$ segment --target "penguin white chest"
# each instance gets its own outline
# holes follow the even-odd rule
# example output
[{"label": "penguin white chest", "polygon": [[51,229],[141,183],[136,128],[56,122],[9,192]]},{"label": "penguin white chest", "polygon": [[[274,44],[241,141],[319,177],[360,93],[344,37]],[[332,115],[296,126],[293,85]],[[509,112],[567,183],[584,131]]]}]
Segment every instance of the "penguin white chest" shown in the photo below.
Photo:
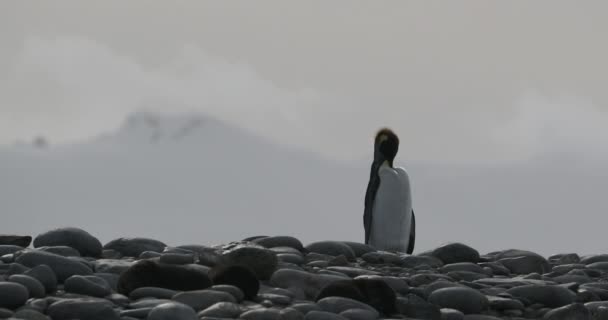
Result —
[{"label": "penguin white chest", "polygon": [[412,215],[412,205],[409,178],[406,172],[403,168],[392,168],[383,164],[378,173],[380,180],[379,186],[375,198],[372,211],[372,218],[370,240],[370,244],[380,250],[406,252],[408,247]]}]

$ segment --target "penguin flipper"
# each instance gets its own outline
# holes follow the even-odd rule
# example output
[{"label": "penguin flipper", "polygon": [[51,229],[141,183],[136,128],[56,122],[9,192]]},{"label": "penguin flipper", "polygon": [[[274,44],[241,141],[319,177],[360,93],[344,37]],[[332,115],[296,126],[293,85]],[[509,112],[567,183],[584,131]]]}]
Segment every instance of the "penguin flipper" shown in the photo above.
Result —
[{"label": "penguin flipper", "polygon": [[412,215],[410,227],[409,240],[407,252],[407,254],[412,254],[414,250],[415,244],[415,240],[416,236],[415,232],[416,228],[414,211],[412,208]]},{"label": "penguin flipper", "polygon": [[367,188],[365,198],[365,207],[364,212],[363,219],[365,238],[365,244],[369,244],[370,236],[371,234],[372,216],[373,205],[375,198],[379,186],[378,167],[376,163],[372,163],[370,174],[370,179]]}]

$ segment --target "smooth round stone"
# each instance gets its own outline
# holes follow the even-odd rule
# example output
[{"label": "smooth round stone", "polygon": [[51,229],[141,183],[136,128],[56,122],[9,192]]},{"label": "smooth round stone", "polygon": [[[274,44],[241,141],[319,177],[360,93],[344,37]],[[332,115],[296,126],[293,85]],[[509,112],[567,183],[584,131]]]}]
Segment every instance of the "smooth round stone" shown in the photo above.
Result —
[{"label": "smooth round stone", "polygon": [[160,305],[167,303],[174,302],[174,301],[167,299],[146,298],[148,299],[142,299],[135,302],[129,303],[129,307],[133,309],[148,308],[153,308]]},{"label": "smooth round stone", "polygon": [[188,291],[179,293],[174,296],[172,300],[182,303],[191,307],[196,311],[200,311],[205,309],[219,302],[228,302],[237,303],[236,299],[230,294],[225,292],[220,291],[206,290],[199,290],[195,291]]},{"label": "smooth round stone", "polygon": [[378,311],[372,307],[364,303],[352,299],[341,297],[334,296],[321,299],[317,303],[320,308],[324,311],[330,312],[338,314],[344,311],[351,309],[360,309],[367,310],[374,313],[377,318],[379,315]]},{"label": "smooth round stone", "polygon": [[18,283],[24,286],[28,289],[28,296],[31,298],[41,298],[45,297],[46,290],[41,282],[34,278],[30,276],[24,275],[13,275],[8,278],[8,281]]},{"label": "smooth round stone", "polygon": [[530,251],[514,249],[510,249],[498,253],[495,257],[495,259],[509,269],[513,274],[524,274],[537,273],[541,274],[549,272],[551,270],[551,266],[545,258],[538,254]]},{"label": "smooth round stone", "polygon": [[93,275],[102,279],[106,281],[110,287],[112,291],[117,291],[117,284],[119,280],[119,276],[118,274],[110,273],[94,273]]},{"label": "smooth round stone", "polygon": [[13,245],[0,245],[0,256],[4,256],[8,254],[12,254],[19,251],[24,250],[24,247]]},{"label": "smooth round stone", "polygon": [[374,247],[367,245],[363,243],[348,241],[342,241],[342,244],[343,243],[350,247],[351,249],[354,253],[356,257],[362,257],[364,254],[373,252],[377,251]]},{"label": "smooth round stone", "polygon": [[31,236],[8,235],[7,235],[0,235],[0,246],[3,245],[12,245],[22,247],[24,248],[27,247],[31,244],[32,238]]},{"label": "smooth round stone", "polygon": [[364,276],[359,276],[355,278],[355,280],[360,279],[372,279],[384,281],[387,284],[397,293],[408,294],[409,287],[405,279],[397,277],[386,276],[368,275],[362,275]]},{"label": "smooth round stone", "polygon": [[218,302],[198,313],[198,317],[205,317],[228,318],[237,318],[242,313],[242,309],[240,305],[236,303],[228,302]]},{"label": "smooth round stone", "polygon": [[598,262],[608,262],[608,254],[596,254],[598,255],[593,255],[585,256],[580,259],[580,263],[583,264],[590,264]]},{"label": "smooth round stone", "polygon": [[13,311],[10,310],[5,308],[0,308],[0,319],[3,319],[10,318],[14,315]]},{"label": "smooth round stone", "polygon": [[458,310],[447,308],[443,308],[439,311],[441,311],[441,319],[444,320],[463,320],[465,315],[460,311]]},{"label": "smooth round stone", "polygon": [[263,294],[258,294],[255,300],[259,302],[264,301],[269,301],[274,305],[280,305],[284,306],[287,305],[291,303],[293,299],[291,297],[283,295],[267,293],[261,293]]},{"label": "smooth round stone", "polygon": [[195,259],[193,254],[191,253],[163,253],[160,257],[160,263],[175,264],[182,265],[186,264],[190,264],[194,263]]},{"label": "smooth round stone", "polygon": [[577,296],[571,291],[565,288],[559,286],[541,285],[523,285],[525,286],[514,287],[506,291],[508,293],[515,297],[527,299],[533,303],[539,303],[552,308],[561,307],[573,303]]},{"label": "smooth round stone", "polygon": [[452,272],[457,271],[463,271],[474,272],[479,274],[483,274],[484,272],[483,268],[480,266],[474,263],[468,262],[463,262],[459,263],[455,263],[444,265],[440,270],[444,273]]},{"label": "smooth round stone", "polygon": [[112,293],[114,294],[109,295],[103,298],[113,303],[118,306],[122,307],[126,307],[130,302],[129,298],[121,294],[117,293]]},{"label": "smooth round stone", "polygon": [[550,320],[591,320],[591,314],[589,310],[582,304],[578,303],[574,303],[563,307],[554,309],[548,312],[544,315],[543,319]]},{"label": "smooth round stone", "polygon": [[129,260],[113,259],[99,259],[94,262],[94,266],[95,272],[100,273],[111,273],[120,275],[121,273],[125,271],[135,263]]},{"label": "smooth round stone", "polygon": [[138,260],[145,259],[149,259],[160,258],[162,255],[162,253],[150,251],[144,251],[138,256]]},{"label": "smooth round stone", "polygon": [[239,288],[235,286],[231,285],[215,285],[208,289],[215,291],[218,291],[225,292],[230,294],[235,298],[237,302],[241,303],[244,299],[244,295],[243,291]]},{"label": "smooth round stone", "polygon": [[81,294],[94,297],[104,297],[111,294],[112,291],[109,284],[104,279],[94,276],[82,276],[76,275],[67,279],[64,284],[64,288],[66,292],[75,293]]},{"label": "smooth round stone", "polygon": [[292,305],[291,308],[298,310],[300,312],[305,315],[309,312],[312,311],[322,311],[320,307],[315,303],[309,302],[300,302],[302,303],[297,303]]},{"label": "smooth round stone", "polygon": [[489,300],[490,308],[494,310],[522,310],[526,307],[524,305],[521,301],[514,299],[509,298],[494,296],[487,296],[488,300]]},{"label": "smooth round stone", "polygon": [[436,290],[430,294],[428,301],[441,307],[442,308],[449,308],[458,310],[466,314],[473,314],[478,313],[488,308],[489,302],[485,295],[476,290],[466,287],[453,287],[451,288],[445,288]]},{"label": "smooth round stone", "polygon": [[419,273],[409,278],[408,282],[410,286],[417,287],[418,287],[429,284],[436,281],[440,280],[453,281],[451,280],[453,279],[446,275],[441,274],[429,273]]},{"label": "smooth round stone", "polygon": [[381,275],[381,273],[361,268],[342,266],[332,266],[327,268],[327,270],[338,272],[342,273],[354,278],[355,277],[366,275]]},{"label": "smooth round stone", "polygon": [[48,307],[47,314],[54,320],[69,320],[76,319],[99,320],[120,320],[119,314],[112,308],[113,306],[111,302],[99,299],[83,298],[71,299],[61,300],[52,304]]},{"label": "smooth round stone", "polygon": [[401,265],[401,257],[395,254],[387,252],[379,251],[374,252],[369,252],[362,255],[361,258],[365,261],[369,263],[376,264],[390,264]]},{"label": "smooth round stone", "polygon": [[321,274],[313,274],[303,271],[288,269],[280,269],[273,274],[270,280],[270,284],[273,286],[286,289],[298,288],[304,292],[307,297],[311,298],[315,297],[326,286],[334,282],[343,280],[346,278],[338,276]]},{"label": "smooth round stone", "polygon": [[285,308],[280,311],[282,320],[304,320],[305,316],[299,311],[293,308],[289,307],[288,307],[286,308]]},{"label": "smooth round stone", "polygon": [[37,236],[34,240],[33,244],[35,248],[50,246],[67,246],[76,249],[82,256],[101,257],[102,247],[101,242],[90,234],[82,229],[71,227],[67,227],[65,228],[60,228],[48,231]]},{"label": "smooth round stone", "polygon": [[139,319],[143,319],[147,318],[150,312],[153,308],[149,307],[148,308],[144,308],[134,309],[124,310],[120,311],[121,320],[125,317],[131,317]]},{"label": "smooth round stone", "polygon": [[440,279],[429,284],[424,287],[424,291],[428,297],[432,292],[433,292],[440,289],[446,288],[459,287],[463,287],[463,285],[461,284],[446,280],[442,279]]},{"label": "smooth round stone", "polygon": [[10,282],[0,282],[0,307],[5,308],[13,309],[21,306],[25,304],[29,297],[28,289],[23,285],[18,283]]},{"label": "smooth round stone", "polygon": [[278,263],[278,259],[275,252],[267,249],[250,246],[238,246],[224,253],[223,256],[226,260],[227,263],[246,266],[252,270],[259,280],[268,280],[277,268]]},{"label": "smooth round stone", "polygon": [[61,282],[74,275],[92,275],[92,269],[82,263],[75,261],[65,257],[50,253],[41,251],[28,251],[21,254],[16,258],[16,262],[32,268],[41,265],[46,265],[51,268],[56,276],[58,281]]},{"label": "smooth round stone", "polygon": [[122,255],[118,252],[114,250],[108,249],[103,249],[102,252],[101,258],[104,259],[118,259],[122,258]]},{"label": "smooth round stone", "polygon": [[322,311],[312,311],[308,313],[307,313],[305,317],[305,320],[348,320],[348,319],[338,314]]},{"label": "smooth round stone", "polygon": [[378,319],[378,317],[377,313],[364,309],[349,309],[340,313],[340,316],[350,320],[371,320]]},{"label": "smooth round stone", "polygon": [[179,303],[172,302],[170,303],[166,303],[155,307],[150,311],[148,315],[147,320],[198,320],[196,313],[192,308],[186,305]]},{"label": "smooth round stone", "polygon": [[463,320],[502,320],[501,318],[495,317],[494,316],[478,314],[473,314],[475,315],[465,315]]},{"label": "smooth round stone", "polygon": [[275,309],[255,309],[243,313],[241,314],[239,319],[250,320],[282,320],[282,317],[280,311]]},{"label": "smooth round stone", "polygon": [[18,274],[22,274],[28,271],[31,268],[29,268],[18,263],[11,263],[9,266],[8,270],[6,271],[6,275],[8,276]]},{"label": "smooth round stone", "polygon": [[16,311],[14,315],[14,318],[20,319],[35,320],[50,320],[47,316],[40,312],[32,309],[23,309]]},{"label": "smooth round stone", "polygon": [[273,236],[271,237],[267,237],[253,240],[253,242],[266,248],[284,247],[288,247],[293,248],[299,251],[303,251],[303,244],[296,238],[289,236]]},{"label": "smooth round stone", "polygon": [[281,254],[277,254],[277,258],[281,261],[283,262],[292,263],[297,265],[301,265],[305,262],[304,258],[300,255],[293,254],[279,253]]},{"label": "smooth round stone", "polygon": [[80,257],[81,255],[79,251],[71,247],[67,246],[43,246],[36,249],[43,251],[52,253],[66,257],[70,257],[72,256],[76,257]]},{"label": "smooth round stone", "polygon": [[118,252],[124,256],[134,257],[138,257],[142,253],[146,251],[150,251],[155,252],[162,253],[166,246],[163,242],[157,240],[146,238],[119,238],[114,240],[113,240],[106,244],[102,249],[109,249],[114,250]]},{"label": "smooth round stone", "polygon": [[426,301],[418,296],[413,294],[409,294],[405,297],[398,297],[396,301],[396,307],[398,312],[410,318],[420,319],[441,320],[441,313],[439,307]]},{"label": "smooth round stone", "polygon": [[178,293],[178,291],[163,288],[153,287],[141,287],[134,290],[129,294],[129,299],[136,300],[144,298],[170,299]]},{"label": "smooth round stone", "polygon": [[478,251],[464,244],[460,243],[450,243],[439,247],[435,249],[431,252],[431,256],[433,256],[439,259],[445,264],[457,263],[462,262],[470,262],[474,263],[479,262],[480,256]]},{"label": "smooth round stone", "polygon": [[355,261],[356,256],[353,250],[347,245],[342,242],[336,241],[319,241],[308,244],[305,248],[310,252],[334,256],[344,255],[349,261]]},{"label": "smooth round stone", "polygon": [[406,256],[401,258],[400,265],[406,268],[414,268],[423,266],[427,266],[433,268],[437,268],[443,266],[444,264],[440,259],[433,256]]},{"label": "smooth round stone", "polygon": [[292,254],[297,255],[301,257],[303,257],[303,253],[298,250],[290,247],[275,247],[271,248],[267,248],[270,250],[276,253],[277,254]]},{"label": "smooth round stone", "polygon": [[608,271],[608,261],[599,261],[601,262],[596,262],[586,265],[586,268],[593,269],[598,269],[604,271]]},{"label": "smooth round stone", "polygon": [[551,263],[560,265],[564,264],[568,264],[579,263],[581,259],[580,258],[578,254],[574,253],[569,253],[567,254],[558,254],[550,256],[547,260]]}]

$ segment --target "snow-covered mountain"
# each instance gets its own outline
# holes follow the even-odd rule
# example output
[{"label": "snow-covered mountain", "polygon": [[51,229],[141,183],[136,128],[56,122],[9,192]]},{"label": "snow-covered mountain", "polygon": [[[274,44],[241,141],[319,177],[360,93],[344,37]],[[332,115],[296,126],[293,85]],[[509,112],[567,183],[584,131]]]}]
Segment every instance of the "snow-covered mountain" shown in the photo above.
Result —
[{"label": "snow-covered mountain", "polygon": [[[331,161],[312,153],[277,144],[212,118],[195,114],[167,115],[150,112],[139,112],[128,117],[120,129],[81,144],[48,147],[18,146],[0,149],[0,211],[3,219],[0,233],[36,234],[54,227],[72,225],[84,228],[105,241],[122,236],[143,236],[156,238],[172,244],[197,243],[213,244],[260,234],[290,234],[306,242],[324,239],[362,240],[363,199],[369,173],[369,163],[345,164]],[[605,226],[608,221],[608,203],[604,200],[608,185],[608,166],[603,162],[586,162],[575,156],[553,154],[526,162],[496,165],[406,164],[412,180],[418,229],[417,252],[450,241],[461,241],[486,251],[511,247],[534,250],[547,254],[560,251],[589,252],[606,251]]]}]

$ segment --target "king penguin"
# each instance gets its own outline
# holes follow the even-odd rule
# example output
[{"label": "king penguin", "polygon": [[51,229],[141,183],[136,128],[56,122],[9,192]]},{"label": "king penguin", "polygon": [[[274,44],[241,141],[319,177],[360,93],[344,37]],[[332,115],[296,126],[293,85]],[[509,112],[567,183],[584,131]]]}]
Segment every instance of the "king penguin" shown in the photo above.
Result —
[{"label": "king penguin", "polygon": [[399,138],[393,131],[387,128],[382,128],[376,135],[374,145],[374,158],[371,168],[370,178],[365,197],[364,223],[365,235],[365,243],[374,247],[379,250],[412,253],[415,245],[415,218],[413,209],[409,177],[405,169],[399,167],[395,168],[393,162],[399,147]]}]

